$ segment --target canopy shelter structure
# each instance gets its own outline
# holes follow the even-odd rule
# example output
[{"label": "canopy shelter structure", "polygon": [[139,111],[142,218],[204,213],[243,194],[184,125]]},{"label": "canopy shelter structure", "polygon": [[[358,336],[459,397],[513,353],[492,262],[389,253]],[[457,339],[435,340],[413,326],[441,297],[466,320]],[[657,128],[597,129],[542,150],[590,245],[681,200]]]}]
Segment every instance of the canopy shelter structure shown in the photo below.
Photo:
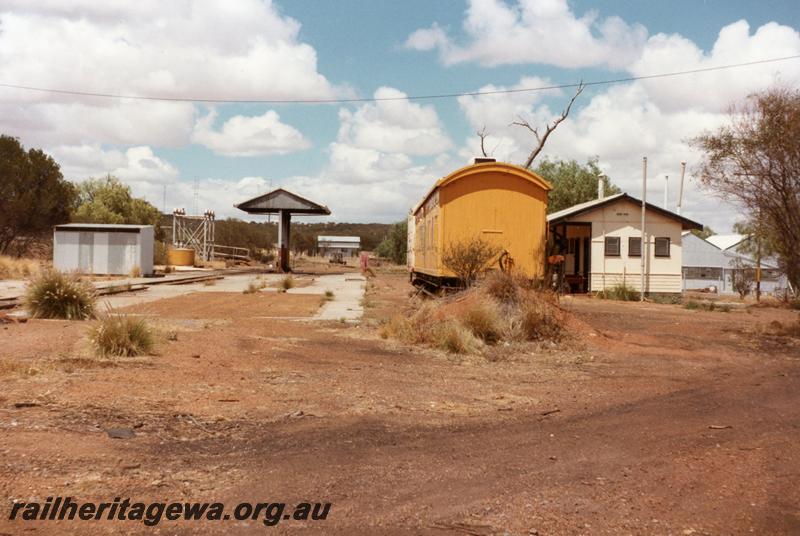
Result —
[{"label": "canopy shelter structure", "polygon": [[330,210],[326,206],[318,204],[286,190],[279,188],[233,206],[250,214],[277,214],[279,218],[278,244],[279,250],[279,267],[282,272],[290,272],[289,253],[291,214],[306,215],[331,215]]}]

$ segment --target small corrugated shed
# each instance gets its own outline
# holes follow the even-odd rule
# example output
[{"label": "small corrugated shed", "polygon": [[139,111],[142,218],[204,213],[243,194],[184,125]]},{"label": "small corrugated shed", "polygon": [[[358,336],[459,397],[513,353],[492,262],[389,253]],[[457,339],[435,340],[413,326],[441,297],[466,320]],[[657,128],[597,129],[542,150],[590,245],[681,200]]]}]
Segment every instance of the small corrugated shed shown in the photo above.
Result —
[{"label": "small corrugated shed", "polygon": [[104,275],[120,275],[129,274],[138,270],[143,275],[153,274],[154,226],[143,225],[75,223],[54,226],[53,264],[55,268],[62,271],[74,271],[82,273]]}]

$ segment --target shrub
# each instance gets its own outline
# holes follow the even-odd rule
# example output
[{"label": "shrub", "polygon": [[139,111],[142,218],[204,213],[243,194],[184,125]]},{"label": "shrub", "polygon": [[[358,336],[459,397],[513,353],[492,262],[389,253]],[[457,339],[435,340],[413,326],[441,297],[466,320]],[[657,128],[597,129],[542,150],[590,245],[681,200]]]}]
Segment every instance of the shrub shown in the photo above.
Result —
[{"label": "shrub", "polygon": [[514,276],[506,272],[498,271],[491,271],[483,281],[482,285],[488,294],[502,303],[507,304],[515,303],[519,300],[520,288],[519,283]]},{"label": "shrub", "polygon": [[330,301],[334,299],[334,292],[331,290],[326,290],[325,293],[325,299],[328,301]]},{"label": "shrub", "polygon": [[154,265],[167,265],[167,253],[168,247],[165,241],[155,241],[154,246]]},{"label": "shrub", "polygon": [[679,294],[654,294],[648,297],[651,302],[659,304],[678,304],[682,303],[683,297]]},{"label": "shrub", "polygon": [[618,284],[616,285],[599,292],[598,292],[596,296],[602,299],[607,299],[625,301],[638,301],[640,298],[640,292],[637,290],[625,284]]},{"label": "shrub", "polygon": [[518,311],[517,330],[518,335],[525,340],[536,341],[557,341],[563,336],[564,320],[558,308],[541,292],[536,293],[529,293],[528,298],[521,303]]},{"label": "shrub", "polygon": [[154,345],[154,333],[145,319],[111,313],[104,316],[93,327],[90,333],[90,339],[97,354],[103,357],[111,356],[122,357],[131,357],[150,353]]},{"label": "shrub", "polygon": [[280,284],[280,288],[285,291],[293,288],[296,286],[296,282],[292,275],[287,275],[281,280]]},{"label": "shrub", "polygon": [[503,328],[500,317],[500,312],[497,306],[493,301],[486,300],[477,302],[466,308],[459,318],[461,324],[465,327],[477,338],[487,343],[494,343],[501,339],[503,332]]},{"label": "shrub", "polygon": [[81,281],[77,276],[65,274],[54,270],[47,270],[38,275],[29,283],[23,300],[24,306],[32,318],[83,320],[94,316],[95,290],[91,284]]},{"label": "shrub", "polygon": [[750,294],[753,289],[755,282],[755,270],[741,259],[737,257],[732,264],[733,269],[731,273],[732,279],[732,287],[739,295],[741,299],[743,299]]},{"label": "shrub", "polygon": [[133,266],[130,271],[129,276],[132,278],[139,278],[143,275],[139,266]]},{"label": "shrub", "polygon": [[489,294],[483,285],[450,298],[424,301],[413,314],[396,314],[381,326],[380,335],[384,338],[395,338],[407,344],[424,344],[455,353],[481,353],[484,348],[484,343],[491,344],[501,341],[559,341],[565,338],[567,315],[558,305],[558,296],[552,292],[520,287],[516,289],[517,301],[513,303],[502,303]]},{"label": "shrub", "polygon": [[446,268],[453,272],[465,287],[470,287],[478,276],[500,252],[499,248],[480,238],[476,237],[462,242],[452,242],[446,247],[442,257],[442,262]]},{"label": "shrub", "polygon": [[702,310],[712,312],[712,311],[725,312],[730,312],[731,308],[729,304],[717,304],[711,301],[705,302],[701,302],[690,300],[684,303],[684,308],[690,310]]}]

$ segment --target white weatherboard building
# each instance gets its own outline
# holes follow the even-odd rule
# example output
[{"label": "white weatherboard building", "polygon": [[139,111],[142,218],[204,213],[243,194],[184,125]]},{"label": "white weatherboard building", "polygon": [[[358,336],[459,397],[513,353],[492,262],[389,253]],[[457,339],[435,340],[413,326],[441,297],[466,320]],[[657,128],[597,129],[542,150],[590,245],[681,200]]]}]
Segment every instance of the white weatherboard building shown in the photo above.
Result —
[{"label": "white weatherboard building", "polygon": [[551,214],[547,218],[551,235],[559,245],[564,258],[563,267],[566,281],[574,292],[598,292],[622,284],[641,290],[641,258],[645,254],[644,281],[645,293],[680,293],[682,289],[682,234],[683,230],[702,229],[702,225],[663,208],[647,203],[644,248],[641,242],[641,201],[625,193],[621,193],[579,204]]},{"label": "white weatherboard building", "polygon": [[137,269],[143,275],[153,274],[154,226],[144,225],[99,224],[74,224],[55,225],[54,234],[53,263],[55,268],[62,271],[74,271],[87,274],[118,275],[129,274]]},{"label": "white weatherboard building", "polygon": [[318,242],[317,246],[320,255],[325,256],[329,256],[335,254],[341,254],[346,257],[348,256],[353,257],[357,256],[360,250],[360,237],[356,236],[318,236]]}]

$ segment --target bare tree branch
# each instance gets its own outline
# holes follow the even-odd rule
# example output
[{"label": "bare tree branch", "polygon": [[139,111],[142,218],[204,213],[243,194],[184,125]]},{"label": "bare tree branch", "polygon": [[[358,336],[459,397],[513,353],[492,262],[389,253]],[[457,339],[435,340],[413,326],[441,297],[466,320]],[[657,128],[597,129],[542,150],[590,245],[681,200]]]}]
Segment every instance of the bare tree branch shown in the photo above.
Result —
[{"label": "bare tree branch", "polygon": [[518,116],[518,120],[510,124],[521,126],[531,131],[535,136],[537,143],[531,152],[523,166],[529,170],[533,162],[542,150],[548,138],[557,127],[562,122],[567,118],[575,101],[585,88],[585,84],[581,81],[575,93],[570,100],[567,106],[558,118],[551,124],[546,124],[544,134],[540,135],[538,128],[531,126],[529,122],[523,118]]},{"label": "bare tree branch", "polygon": [[486,126],[484,125],[480,130],[476,132],[480,139],[480,146],[483,157],[488,157],[485,147],[485,140],[489,134],[486,131]]}]

